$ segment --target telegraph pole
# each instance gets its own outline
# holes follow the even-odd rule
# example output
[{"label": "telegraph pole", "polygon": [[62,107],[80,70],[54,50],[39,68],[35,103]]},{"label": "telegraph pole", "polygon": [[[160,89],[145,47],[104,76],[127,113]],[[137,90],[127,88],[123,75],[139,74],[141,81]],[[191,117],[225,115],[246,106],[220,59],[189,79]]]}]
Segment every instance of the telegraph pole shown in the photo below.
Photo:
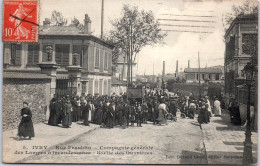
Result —
[{"label": "telegraph pole", "polygon": [[198,51],[198,58],[199,72],[199,97],[201,97],[201,78],[200,65],[200,56]]},{"label": "telegraph pole", "polygon": [[103,31],[104,17],[104,0],[102,0],[102,4],[101,15],[101,39],[103,39]]}]

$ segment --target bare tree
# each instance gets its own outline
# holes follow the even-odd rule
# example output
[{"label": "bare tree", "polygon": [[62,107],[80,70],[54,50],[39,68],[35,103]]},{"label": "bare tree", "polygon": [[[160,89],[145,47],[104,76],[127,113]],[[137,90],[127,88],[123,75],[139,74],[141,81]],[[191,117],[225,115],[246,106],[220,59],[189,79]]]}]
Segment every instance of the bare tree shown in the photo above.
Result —
[{"label": "bare tree", "polygon": [[164,45],[163,39],[167,34],[162,32],[159,26],[159,22],[154,18],[152,11],[147,11],[149,12],[143,10],[139,11],[137,6],[131,6],[124,4],[122,11],[122,17],[111,21],[113,28],[109,33],[108,39],[114,43],[116,49],[121,50],[127,55],[128,69],[127,75],[128,77],[128,82],[132,82],[132,63],[135,61],[136,57],[143,47],[148,45],[152,45],[159,43]]},{"label": "bare tree", "polygon": [[51,22],[57,26],[63,26],[67,24],[67,19],[63,17],[62,13],[55,10],[52,12],[51,21]]}]

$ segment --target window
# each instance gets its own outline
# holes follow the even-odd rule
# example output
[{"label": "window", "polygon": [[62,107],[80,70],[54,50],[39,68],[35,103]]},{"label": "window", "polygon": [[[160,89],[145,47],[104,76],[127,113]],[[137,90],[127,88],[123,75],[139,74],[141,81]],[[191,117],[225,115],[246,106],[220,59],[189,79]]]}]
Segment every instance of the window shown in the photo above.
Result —
[{"label": "window", "polygon": [[21,59],[22,49],[22,45],[20,44],[12,43],[11,46],[11,59],[10,61],[12,65],[21,65]]},{"label": "window", "polygon": [[[83,58],[82,53],[83,49],[82,51],[82,46],[80,45],[73,45],[73,52],[72,52],[74,56],[75,53],[79,55],[77,56],[76,61],[76,65],[78,65],[82,66]],[[73,60],[73,65],[74,63],[74,58]]]},{"label": "window", "polygon": [[258,41],[258,35],[256,34],[242,34],[242,50],[243,54],[251,55],[256,56],[257,56],[258,46],[257,47]]},{"label": "window", "polygon": [[98,84],[98,80],[95,80],[94,83],[94,94],[97,94],[99,92],[98,89],[99,88]]},{"label": "window", "polygon": [[37,65],[37,64],[39,61],[39,44],[35,44],[32,43],[28,44],[28,65]]},{"label": "window", "polygon": [[216,74],[216,80],[217,80],[221,79],[219,78],[219,74]]},{"label": "window", "polygon": [[235,36],[231,36],[229,41],[226,45],[225,61],[226,62],[232,59],[235,54]]},{"label": "window", "polygon": [[96,48],[95,62],[95,69],[98,69],[99,67],[99,48]]},{"label": "window", "polygon": [[108,90],[108,84],[107,80],[104,80],[104,90],[103,94],[106,95],[108,95],[107,88]]},{"label": "window", "polygon": [[56,44],[55,47],[55,57],[56,63],[62,66],[66,66],[69,65],[69,59],[70,45],[58,44]]},{"label": "window", "polygon": [[104,69],[108,69],[108,54],[109,53],[105,52],[104,63]]},{"label": "window", "polygon": [[212,80],[211,74],[209,74],[209,79]]}]

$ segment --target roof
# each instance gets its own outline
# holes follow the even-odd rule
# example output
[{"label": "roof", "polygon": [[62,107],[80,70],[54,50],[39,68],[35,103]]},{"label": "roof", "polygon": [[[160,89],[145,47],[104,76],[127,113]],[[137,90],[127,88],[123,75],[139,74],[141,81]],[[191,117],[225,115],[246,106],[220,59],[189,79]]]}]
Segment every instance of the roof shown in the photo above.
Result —
[{"label": "roof", "polygon": [[25,79],[51,79],[47,74],[33,73],[29,73],[13,72],[4,72],[3,75],[4,80],[5,78],[18,79],[24,80]]},{"label": "roof", "polygon": [[93,35],[84,33],[83,29],[80,29],[74,26],[56,26],[52,25],[47,28],[43,28],[43,26],[40,26],[39,29],[39,34],[40,38],[51,36],[53,39],[53,36],[62,37],[69,37],[73,36],[75,37],[87,39],[91,39],[95,41],[99,41],[99,42],[108,46],[109,47],[113,48],[114,46],[111,44]]},{"label": "roof", "polygon": [[225,38],[230,32],[234,26],[236,24],[241,23],[245,23],[252,24],[253,21],[254,23],[258,24],[258,14],[249,14],[247,15],[241,15],[236,17],[232,22],[229,27],[226,31],[225,36],[224,34]]},{"label": "roof", "polygon": [[221,68],[211,67],[209,68],[199,68],[201,69],[197,68],[185,68],[184,71],[186,73],[200,73],[198,72],[205,73],[211,73],[222,74],[222,72]]}]

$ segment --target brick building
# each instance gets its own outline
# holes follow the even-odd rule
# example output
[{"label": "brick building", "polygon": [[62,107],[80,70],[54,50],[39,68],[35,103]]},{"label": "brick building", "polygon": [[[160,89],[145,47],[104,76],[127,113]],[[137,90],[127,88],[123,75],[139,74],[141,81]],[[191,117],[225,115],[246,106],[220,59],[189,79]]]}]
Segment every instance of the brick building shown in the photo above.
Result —
[{"label": "brick building", "polygon": [[[112,45],[97,37],[91,35],[91,20],[86,13],[84,21],[84,25],[81,29],[74,26],[52,26],[49,19],[44,19],[43,26],[39,26],[38,43],[18,43],[4,42],[3,58],[4,56],[3,85],[3,109],[4,115],[13,112],[19,112],[17,109],[22,107],[22,101],[25,100],[29,102],[33,112],[36,116],[41,117],[48,112],[48,105],[50,100],[54,94],[61,96],[68,94],[76,94],[81,95],[81,93],[90,94],[110,95],[112,68],[112,53],[113,45]],[[8,121],[4,121],[4,123],[11,123]]]}]

